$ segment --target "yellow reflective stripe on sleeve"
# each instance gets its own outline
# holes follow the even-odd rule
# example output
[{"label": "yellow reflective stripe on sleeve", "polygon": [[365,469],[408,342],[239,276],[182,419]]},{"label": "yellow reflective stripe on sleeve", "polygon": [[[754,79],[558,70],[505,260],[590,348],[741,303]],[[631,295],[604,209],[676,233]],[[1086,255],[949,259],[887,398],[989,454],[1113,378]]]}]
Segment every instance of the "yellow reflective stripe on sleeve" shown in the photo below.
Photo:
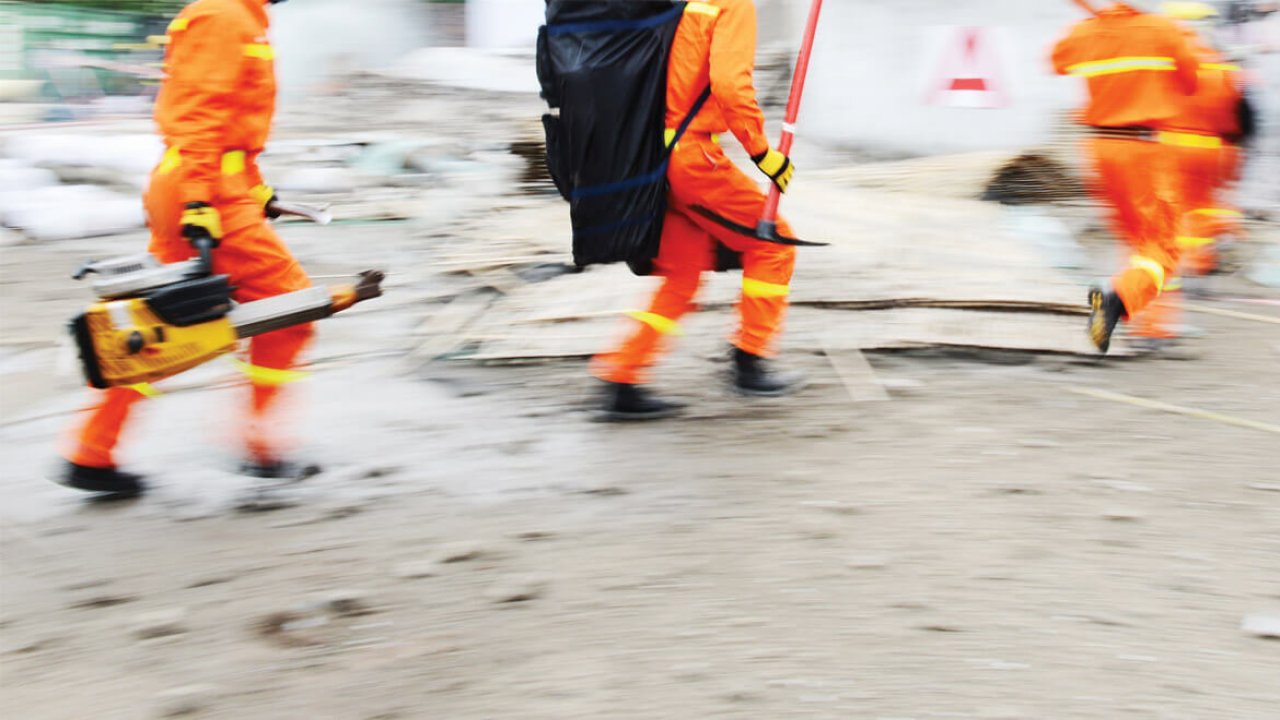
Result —
[{"label": "yellow reflective stripe on sleeve", "polygon": [[129,385],[128,388],[136,392],[146,398],[153,398],[161,396],[163,394],[149,383],[139,383],[137,384]]},{"label": "yellow reflective stripe on sleeve", "polygon": [[1203,69],[1221,71],[1226,72],[1241,72],[1243,68],[1239,65],[1226,63],[1204,63],[1199,66]]},{"label": "yellow reflective stripe on sleeve", "polygon": [[750,278],[744,277],[742,285],[742,292],[744,296],[755,298],[776,298],[789,296],[790,292],[789,286],[785,285],[770,283]]},{"label": "yellow reflective stripe on sleeve", "polygon": [[1188,148],[1215,149],[1223,147],[1224,142],[1220,136],[1168,131],[1159,131],[1156,135],[1157,141],[1162,144]]},{"label": "yellow reflective stripe on sleeve", "polygon": [[181,152],[179,148],[173,147],[169,147],[166,151],[156,171],[161,175],[169,173],[181,166]]},{"label": "yellow reflective stripe on sleeve", "polygon": [[243,151],[233,151],[225,153],[222,157],[221,166],[221,171],[224,176],[233,176],[244,172],[246,168],[246,153]]},{"label": "yellow reflective stripe on sleeve", "polygon": [[1149,274],[1155,282],[1159,291],[1163,291],[1166,279],[1166,274],[1162,265],[1155,261],[1145,257],[1135,255],[1131,257],[1130,263],[1133,268],[1141,270]]},{"label": "yellow reflective stripe on sleeve", "polygon": [[641,311],[633,311],[628,313],[628,316],[648,326],[657,332],[664,335],[681,334],[681,330],[678,322],[669,318],[654,313]]},{"label": "yellow reflective stripe on sleeve", "polygon": [[720,8],[703,2],[688,2],[685,8],[685,12],[706,15],[713,17],[719,16]]},{"label": "yellow reflective stripe on sleeve", "polygon": [[176,18],[167,26],[167,32],[170,33],[180,32],[186,30],[189,26],[190,22],[190,18]]},{"label": "yellow reflective stripe on sleeve", "polygon": [[1075,64],[1067,68],[1069,74],[1088,78],[1132,72],[1143,71],[1171,72],[1176,70],[1176,63],[1173,57],[1136,57],[1119,57]]},{"label": "yellow reflective stripe on sleeve", "polygon": [[1205,247],[1214,244],[1216,240],[1214,237],[1180,236],[1176,238],[1177,245],[1182,248],[1190,248]]},{"label": "yellow reflective stripe on sleeve", "polygon": [[254,43],[245,45],[244,52],[245,56],[258,59],[267,60],[272,60],[276,57],[272,45],[261,43]]},{"label": "yellow reflective stripe on sleeve", "polygon": [[293,370],[279,369],[256,366],[238,359],[232,358],[231,361],[235,367],[255,384],[276,386],[288,384],[302,380],[308,377],[309,373]]},{"label": "yellow reflective stripe on sleeve", "polygon": [[1244,217],[1242,212],[1235,210],[1220,208],[1201,208],[1190,211],[1191,214],[1215,217],[1219,217],[1240,218]]}]

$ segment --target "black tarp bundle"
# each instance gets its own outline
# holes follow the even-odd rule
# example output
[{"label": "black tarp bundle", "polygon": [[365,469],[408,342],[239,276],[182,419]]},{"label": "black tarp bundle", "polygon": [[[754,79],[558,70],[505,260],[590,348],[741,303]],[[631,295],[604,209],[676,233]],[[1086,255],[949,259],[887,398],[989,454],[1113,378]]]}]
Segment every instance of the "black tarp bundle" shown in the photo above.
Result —
[{"label": "black tarp bundle", "polygon": [[664,143],[667,58],[685,3],[662,0],[547,0],[547,25],[540,30],[536,65],[544,99],[560,113],[543,115],[547,141],[547,163],[554,182],[571,207],[574,262],[580,266],[627,261],[635,271],[643,275],[658,249],[666,200],[666,167],[668,155]]}]

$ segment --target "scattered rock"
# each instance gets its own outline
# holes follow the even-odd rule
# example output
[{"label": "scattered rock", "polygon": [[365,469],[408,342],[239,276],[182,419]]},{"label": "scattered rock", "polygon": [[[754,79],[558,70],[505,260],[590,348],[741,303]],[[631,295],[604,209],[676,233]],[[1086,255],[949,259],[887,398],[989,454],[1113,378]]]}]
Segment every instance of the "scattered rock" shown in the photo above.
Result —
[{"label": "scattered rock", "polygon": [[528,575],[520,575],[503,579],[492,586],[485,593],[486,598],[497,604],[525,602],[533,600],[541,596],[545,591],[547,583],[543,579]]},{"label": "scattered rock", "polygon": [[624,488],[613,486],[601,486],[597,487],[589,488],[579,491],[579,494],[601,497],[615,497],[628,495],[630,491]]},{"label": "scattered rock", "polygon": [[551,540],[557,538],[557,533],[552,531],[538,530],[531,530],[512,534],[512,537],[522,542],[539,542]]},{"label": "scattered rock", "polygon": [[1259,638],[1280,640],[1280,615],[1270,615],[1254,614],[1244,618],[1241,628],[1245,633]]},{"label": "scattered rock", "polygon": [[138,597],[130,596],[103,595],[76,602],[69,606],[73,609],[99,609],[112,607],[137,601]]},{"label": "scattered rock", "polygon": [[363,591],[351,589],[342,589],[328,592],[318,597],[312,606],[339,617],[358,617],[373,614],[374,610],[369,600],[368,594]]},{"label": "scattered rock", "polygon": [[180,608],[145,613],[137,616],[132,620],[132,633],[138,640],[150,640],[183,634],[187,632],[186,621],[187,614],[185,610]]},{"label": "scattered rock", "polygon": [[1114,509],[1103,513],[1102,517],[1106,520],[1113,522],[1139,522],[1145,519],[1144,515],[1136,511],[1121,509]]},{"label": "scattered rock", "polygon": [[1280,492],[1280,484],[1272,483],[1252,483],[1247,486],[1250,489],[1267,492]]},{"label": "scattered rock", "polygon": [[176,688],[163,692],[156,697],[156,708],[155,717],[162,718],[186,717],[200,714],[211,708],[216,698],[218,691],[216,687],[208,685],[191,685]]},{"label": "scattered rock", "polygon": [[479,559],[488,553],[480,543],[472,541],[461,541],[446,544],[440,547],[434,557],[434,561],[443,564],[465,562]]},{"label": "scattered rock", "polygon": [[1031,438],[1018,441],[1018,445],[1025,448],[1048,449],[1061,447],[1060,443],[1051,440],[1038,438]]},{"label": "scattered rock", "polygon": [[276,612],[263,617],[256,624],[256,632],[264,638],[276,644],[288,647],[303,647],[321,644],[323,639],[318,630],[328,624],[328,620],[323,616],[315,615],[306,615],[296,612]]},{"label": "scattered rock", "polygon": [[421,561],[412,561],[399,564],[393,569],[392,573],[396,578],[405,579],[418,579],[436,577],[441,574],[441,567],[436,561],[430,560],[423,560]]}]

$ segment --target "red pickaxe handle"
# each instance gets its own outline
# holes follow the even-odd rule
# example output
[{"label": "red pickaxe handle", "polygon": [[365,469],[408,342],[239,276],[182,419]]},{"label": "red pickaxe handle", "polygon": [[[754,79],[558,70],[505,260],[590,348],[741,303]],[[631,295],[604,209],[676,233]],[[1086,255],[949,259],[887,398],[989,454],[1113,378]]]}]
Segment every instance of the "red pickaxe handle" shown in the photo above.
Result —
[{"label": "red pickaxe handle", "polygon": [[1073,0],[1075,4],[1087,12],[1093,15],[1098,15],[1100,11],[1088,0]]},{"label": "red pickaxe handle", "polygon": [[[777,149],[785,155],[790,154],[806,78],[822,6],[822,0],[812,0],[810,11],[794,74],[784,121],[782,135]],[[772,184],[757,233],[764,237],[773,237],[776,233],[776,223],[781,193],[776,185]]]}]

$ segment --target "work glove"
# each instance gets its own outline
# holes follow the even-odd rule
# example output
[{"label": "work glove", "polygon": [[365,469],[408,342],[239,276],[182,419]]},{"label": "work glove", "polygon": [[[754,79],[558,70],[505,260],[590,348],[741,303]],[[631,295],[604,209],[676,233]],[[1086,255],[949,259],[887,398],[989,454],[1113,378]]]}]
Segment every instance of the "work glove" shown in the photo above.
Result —
[{"label": "work glove", "polygon": [[785,193],[794,173],[794,166],[788,156],[775,149],[769,149],[765,152],[751,158],[760,170],[771,179],[781,192]]},{"label": "work glove", "polygon": [[216,209],[203,202],[187,203],[181,217],[182,235],[190,241],[205,237],[211,238],[215,245],[223,233],[220,215]]},{"label": "work glove", "polygon": [[273,220],[279,218],[282,214],[275,208],[275,204],[278,200],[278,196],[274,188],[265,184],[260,184],[250,189],[250,195],[263,209],[264,215],[268,218]]}]

